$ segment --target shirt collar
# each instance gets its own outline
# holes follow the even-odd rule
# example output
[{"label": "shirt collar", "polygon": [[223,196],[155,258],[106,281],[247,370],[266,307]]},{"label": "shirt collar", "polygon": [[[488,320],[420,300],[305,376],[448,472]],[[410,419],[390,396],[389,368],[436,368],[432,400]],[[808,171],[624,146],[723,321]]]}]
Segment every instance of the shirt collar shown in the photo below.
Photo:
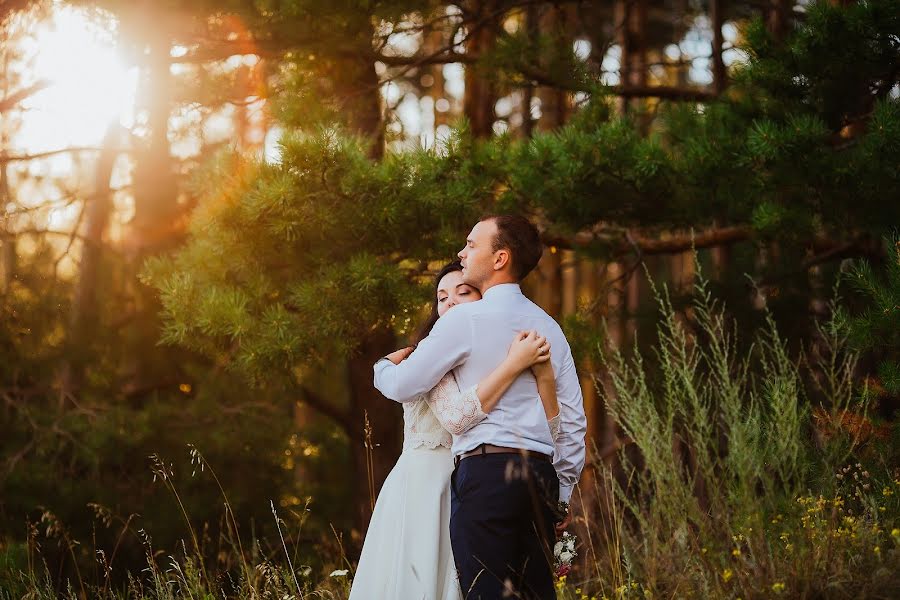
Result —
[{"label": "shirt collar", "polygon": [[504,284],[500,284],[493,286],[483,293],[483,299],[507,297],[518,295],[522,295],[522,293],[520,285],[516,283],[506,283]]}]

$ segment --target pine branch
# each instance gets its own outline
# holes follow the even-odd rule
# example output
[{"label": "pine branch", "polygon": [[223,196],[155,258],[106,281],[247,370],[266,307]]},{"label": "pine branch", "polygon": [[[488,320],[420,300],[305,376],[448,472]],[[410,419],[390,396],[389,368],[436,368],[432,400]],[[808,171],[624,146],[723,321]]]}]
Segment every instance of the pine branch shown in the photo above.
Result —
[{"label": "pine branch", "polygon": [[17,91],[0,100],[0,114],[14,108],[23,100],[48,87],[51,83],[46,80],[41,80],[31,85]]},{"label": "pine branch", "polygon": [[301,398],[301,402],[311,408],[328,417],[341,427],[350,438],[362,436],[362,428],[355,424],[351,418],[348,412],[328,402],[307,386],[299,386],[298,390]]},{"label": "pine branch", "polygon": [[441,48],[439,52],[434,53],[427,55],[395,56],[390,56],[382,54],[377,54],[374,59],[388,66],[408,66],[415,67],[429,65],[461,63],[466,64],[471,64],[478,60],[477,56],[469,54],[464,54]]},{"label": "pine branch", "polygon": [[[632,85],[622,86],[605,86],[612,95],[627,98],[657,98],[669,100],[676,100],[700,102],[708,102],[717,98],[718,94],[714,91],[698,88],[687,88],[672,86],[638,86]],[[596,88],[585,82],[571,81],[557,79],[539,69],[526,65],[518,65],[514,68],[528,79],[532,85],[537,85],[575,92],[589,92]]]},{"label": "pine branch", "polygon": [[[66,153],[101,152],[103,149],[99,147],[89,146],[84,146],[80,147],[73,147],[63,148],[28,154],[7,154],[4,152],[0,152],[0,165],[15,162],[29,161],[53,156]],[[113,151],[119,153],[125,153],[132,151],[126,148],[118,148]]]},{"label": "pine branch", "polygon": [[715,247],[752,239],[752,229],[744,226],[734,226],[709,229],[698,233],[686,233],[663,239],[631,234],[632,240],[626,238],[613,240],[609,238],[609,232],[599,228],[592,231],[580,232],[571,237],[554,236],[545,234],[541,237],[546,245],[566,249],[580,249],[599,243],[612,246],[614,254],[621,255],[632,253],[637,246],[643,255],[676,254],[697,248]]},{"label": "pine branch", "polygon": [[678,100],[700,102],[709,102],[719,97],[715,92],[707,90],[695,88],[682,88],[671,86],[613,86],[609,88],[613,94],[625,98],[656,98],[670,100]]}]

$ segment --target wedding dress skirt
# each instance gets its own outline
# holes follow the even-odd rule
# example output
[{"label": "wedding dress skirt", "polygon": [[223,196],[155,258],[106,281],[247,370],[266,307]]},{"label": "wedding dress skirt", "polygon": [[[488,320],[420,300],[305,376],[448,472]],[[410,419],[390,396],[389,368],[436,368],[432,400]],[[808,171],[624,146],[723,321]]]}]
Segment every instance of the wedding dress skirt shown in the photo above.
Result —
[{"label": "wedding dress skirt", "polygon": [[350,600],[462,600],[452,554],[449,532],[450,504],[450,475],[453,469],[453,459],[450,450],[442,444],[430,449],[427,445],[406,448],[383,484],[372,515],[350,594]]}]

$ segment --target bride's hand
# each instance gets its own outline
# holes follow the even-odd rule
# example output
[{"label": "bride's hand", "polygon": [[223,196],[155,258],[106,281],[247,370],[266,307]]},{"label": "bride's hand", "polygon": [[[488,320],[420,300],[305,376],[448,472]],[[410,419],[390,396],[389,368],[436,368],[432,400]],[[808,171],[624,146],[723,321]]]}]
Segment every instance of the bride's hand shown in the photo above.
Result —
[{"label": "bride's hand", "polygon": [[539,335],[535,330],[517,333],[510,347],[507,359],[509,365],[518,371],[522,371],[534,365],[548,361],[550,357],[550,344],[544,336]]},{"label": "bride's hand", "polygon": [[410,355],[413,351],[414,347],[410,346],[396,351],[387,355],[386,358],[392,362],[393,364],[398,365]]},{"label": "bride's hand", "polygon": [[[555,375],[550,360],[538,362],[531,366],[531,369],[536,379],[541,380],[546,380],[550,382],[555,382]],[[549,360],[550,354],[548,351],[547,357]]]}]

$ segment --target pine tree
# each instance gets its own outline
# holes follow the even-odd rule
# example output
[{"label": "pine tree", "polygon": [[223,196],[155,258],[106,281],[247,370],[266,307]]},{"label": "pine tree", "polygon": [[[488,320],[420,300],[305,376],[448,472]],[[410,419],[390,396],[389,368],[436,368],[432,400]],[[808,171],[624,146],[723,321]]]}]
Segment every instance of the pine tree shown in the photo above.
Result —
[{"label": "pine tree", "polygon": [[[780,243],[782,277],[844,256],[880,254],[872,243],[889,223],[900,222],[900,203],[884,201],[898,196],[900,105],[889,92],[896,86],[900,3],[886,0],[843,8],[821,3],[810,6],[807,20],[781,44],[759,20],[746,29],[748,64],[733,74],[734,84],[722,99],[705,104],[663,107],[660,121],[646,132],[632,117],[615,117],[607,90],[594,81],[588,105],[564,128],[519,142],[504,137],[477,141],[463,129],[441,151],[389,154],[380,160],[371,151],[372,139],[359,139],[334,126],[292,135],[284,140],[280,162],[272,164],[227,154],[194,180],[201,199],[187,245],[171,258],[152,261],[146,280],[160,290],[166,318],[165,340],[199,350],[257,382],[277,382],[336,419],[359,448],[364,413],[387,428],[399,415],[370,395],[371,362],[398,344],[391,333],[408,334],[422,313],[424,267],[451,258],[480,211],[493,209],[522,211],[540,221],[547,241],[616,259],[637,249],[646,254],[746,240]],[[312,373],[326,369],[345,373],[350,391],[349,406],[316,395],[307,383]],[[654,233],[677,228],[702,230],[677,242],[656,243]],[[302,99],[308,80],[298,76],[292,81]],[[386,451],[378,462],[388,466],[393,458]]]}]

